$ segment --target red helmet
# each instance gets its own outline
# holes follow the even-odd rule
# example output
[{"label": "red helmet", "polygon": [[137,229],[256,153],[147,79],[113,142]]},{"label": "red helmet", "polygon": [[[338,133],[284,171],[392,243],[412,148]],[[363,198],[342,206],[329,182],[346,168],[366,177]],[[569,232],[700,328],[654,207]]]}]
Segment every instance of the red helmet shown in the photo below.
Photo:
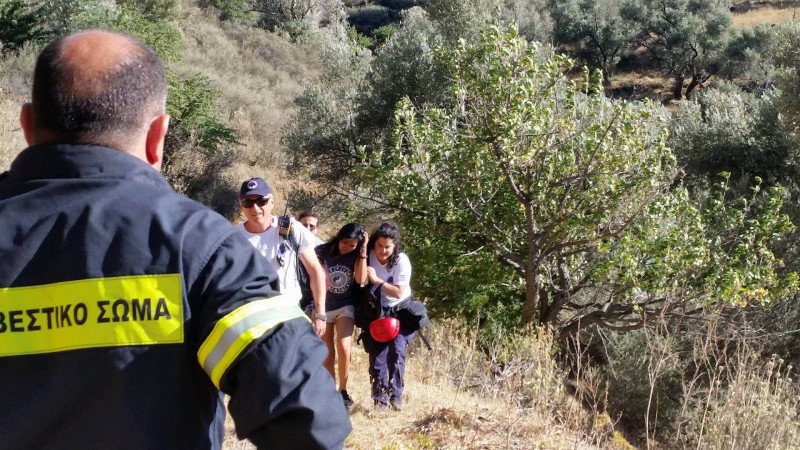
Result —
[{"label": "red helmet", "polygon": [[375,320],[370,323],[369,328],[371,336],[378,342],[387,342],[391,341],[399,334],[400,328],[400,323],[396,318],[390,317],[384,317]]}]

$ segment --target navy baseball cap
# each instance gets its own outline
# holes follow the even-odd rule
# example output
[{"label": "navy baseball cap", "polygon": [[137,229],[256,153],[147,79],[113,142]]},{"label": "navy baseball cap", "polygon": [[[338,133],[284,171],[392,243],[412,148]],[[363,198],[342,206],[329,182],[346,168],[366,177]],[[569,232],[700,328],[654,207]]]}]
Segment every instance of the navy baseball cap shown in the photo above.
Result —
[{"label": "navy baseball cap", "polygon": [[241,200],[247,197],[247,196],[256,195],[263,197],[271,197],[273,194],[271,189],[265,180],[261,178],[255,177],[247,180],[242,183],[239,196]]}]

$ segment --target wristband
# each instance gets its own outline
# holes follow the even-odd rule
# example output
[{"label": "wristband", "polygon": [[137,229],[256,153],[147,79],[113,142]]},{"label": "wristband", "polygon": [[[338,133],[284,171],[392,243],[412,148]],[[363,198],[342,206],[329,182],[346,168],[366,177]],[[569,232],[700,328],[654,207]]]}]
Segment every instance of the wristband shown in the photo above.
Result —
[{"label": "wristband", "polygon": [[314,319],[319,319],[325,321],[327,321],[327,317],[326,313],[315,313],[313,316]]}]

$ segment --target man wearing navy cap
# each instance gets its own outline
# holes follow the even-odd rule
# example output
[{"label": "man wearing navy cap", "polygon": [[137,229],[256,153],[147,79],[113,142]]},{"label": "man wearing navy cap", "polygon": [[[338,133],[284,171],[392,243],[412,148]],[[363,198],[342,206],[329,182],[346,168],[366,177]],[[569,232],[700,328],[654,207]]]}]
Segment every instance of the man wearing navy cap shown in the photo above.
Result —
[{"label": "man wearing navy cap", "polygon": [[326,330],[325,298],[326,292],[325,273],[314,251],[315,237],[304,227],[290,218],[289,230],[281,230],[279,217],[273,215],[274,199],[272,190],[265,180],[256,177],[243,181],[240,190],[240,204],[246,219],[238,228],[255,248],[272,264],[279,276],[279,289],[281,293],[301,301],[302,294],[297,275],[298,259],[309,275],[310,285],[313,297],[314,310],[313,321],[316,332],[321,337]]}]

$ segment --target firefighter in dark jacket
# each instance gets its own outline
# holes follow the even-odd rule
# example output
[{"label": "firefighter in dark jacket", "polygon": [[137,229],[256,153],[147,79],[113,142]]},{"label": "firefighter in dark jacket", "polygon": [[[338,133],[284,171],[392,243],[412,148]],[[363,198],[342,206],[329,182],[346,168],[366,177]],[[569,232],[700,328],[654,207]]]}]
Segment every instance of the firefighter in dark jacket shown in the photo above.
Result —
[{"label": "firefighter in dark jacket", "polygon": [[283,299],[271,286],[277,277],[273,269],[225,219],[205,207],[175,193],[159,173],[169,118],[165,113],[166,79],[163,64],[151,49],[132,37],[95,29],[58,39],[42,51],[35,68],[31,103],[23,106],[20,119],[28,146],[0,178],[0,440],[0,449],[112,448],[117,449],[218,449],[223,442],[225,409],[221,392],[231,395],[228,407],[240,438],[247,438],[261,448],[286,449],[340,448],[351,428],[346,410],[323,363],[328,351],[295,301]]}]

